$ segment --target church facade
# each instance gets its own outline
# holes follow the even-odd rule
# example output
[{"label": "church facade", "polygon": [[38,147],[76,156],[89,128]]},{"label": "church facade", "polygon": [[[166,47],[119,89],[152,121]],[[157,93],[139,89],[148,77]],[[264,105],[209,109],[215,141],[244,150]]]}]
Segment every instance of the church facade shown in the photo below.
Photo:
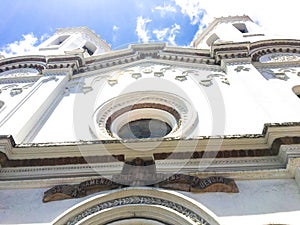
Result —
[{"label": "church facade", "polygon": [[91,30],[85,27],[59,29],[47,40],[38,47],[38,52],[34,54],[0,59],[0,224],[106,224],[113,225],[136,224],[190,224],[220,225],[239,224],[298,224],[300,214],[300,40],[265,34],[263,30],[247,16],[216,18],[204,31],[197,33],[190,48],[173,46],[162,43],[132,44],[126,49],[112,51],[109,45]]}]

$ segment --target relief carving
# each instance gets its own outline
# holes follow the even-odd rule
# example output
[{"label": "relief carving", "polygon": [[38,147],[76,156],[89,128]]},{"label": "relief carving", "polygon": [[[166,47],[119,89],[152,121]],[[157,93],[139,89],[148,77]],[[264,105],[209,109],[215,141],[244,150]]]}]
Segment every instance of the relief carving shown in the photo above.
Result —
[{"label": "relief carving", "polygon": [[[124,75],[130,75],[134,79],[139,79],[145,75],[151,75],[158,78],[165,77],[166,75],[165,73],[168,71],[172,72],[175,76],[175,80],[182,82],[187,80],[189,76],[193,77],[198,81],[200,85],[208,87],[214,84],[213,81],[214,78],[220,79],[222,83],[230,85],[227,77],[226,79],[226,74],[220,73],[215,74],[213,73],[208,75],[209,72],[195,69],[184,70],[178,67],[160,64],[157,64],[162,66],[155,68],[152,64],[146,63],[148,64],[142,64],[132,69],[126,69],[122,71],[115,72],[111,77],[107,79],[107,83],[111,86],[115,86],[118,82],[119,78]],[[243,66],[240,68],[236,68],[240,71],[243,70],[247,71],[251,68],[244,68]]]},{"label": "relief carving", "polygon": [[66,224],[69,225],[74,225],[76,224],[88,216],[106,209],[122,206],[129,205],[140,205],[138,204],[147,205],[154,205],[163,206],[172,209],[183,216],[187,217],[197,225],[211,225],[208,221],[190,209],[184,206],[174,202],[167,200],[155,197],[143,196],[131,196],[129,197],[124,197],[116,199],[95,205],[79,213],[70,219]]},{"label": "relief carving", "polygon": [[112,179],[102,178],[85,181],[79,184],[71,185],[58,185],[50,189],[44,193],[43,202],[47,202],[66,199],[83,197],[98,192],[132,186],[143,186],[164,188],[166,189],[184,191],[197,193],[212,192],[217,192],[238,193],[239,191],[237,186],[234,180],[220,176],[213,176],[204,178],[200,178],[197,176],[181,174],[169,174],[157,173],[154,161],[145,161],[139,158],[137,158],[132,161],[125,163],[121,174],[113,175]]},{"label": "relief carving", "polygon": [[29,83],[24,85],[25,84],[14,84],[6,85],[1,88],[0,89],[0,93],[1,93],[8,90],[10,91],[10,94],[12,97],[22,93],[23,91],[24,90],[25,90],[31,87],[32,85],[33,87],[34,82]]},{"label": "relief carving", "polygon": [[238,66],[233,70],[237,72],[246,71],[250,71],[250,68],[248,67],[242,66]]}]

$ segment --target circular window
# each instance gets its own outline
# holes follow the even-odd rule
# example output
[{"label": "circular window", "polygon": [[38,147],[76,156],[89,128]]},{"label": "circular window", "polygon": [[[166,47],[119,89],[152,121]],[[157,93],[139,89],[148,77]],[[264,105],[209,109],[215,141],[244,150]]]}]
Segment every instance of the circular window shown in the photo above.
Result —
[{"label": "circular window", "polygon": [[182,137],[193,131],[193,128],[197,125],[198,119],[197,114],[186,100],[176,95],[164,92],[145,91],[143,92],[135,92],[122,95],[110,100],[99,107],[94,114],[95,128],[96,136],[101,139],[135,139],[154,138],[177,137]]},{"label": "circular window", "polygon": [[167,123],[163,121],[156,119],[141,119],[133,121],[132,121],[122,126],[120,130],[118,132],[118,136],[123,139],[132,139],[151,138],[158,138],[163,137],[170,133],[171,129],[172,130],[171,126]]}]

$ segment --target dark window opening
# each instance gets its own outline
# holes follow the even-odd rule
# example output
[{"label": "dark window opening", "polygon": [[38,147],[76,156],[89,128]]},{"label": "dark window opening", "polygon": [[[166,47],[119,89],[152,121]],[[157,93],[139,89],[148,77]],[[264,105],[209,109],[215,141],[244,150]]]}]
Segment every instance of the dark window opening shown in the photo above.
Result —
[{"label": "dark window opening", "polygon": [[91,42],[87,42],[82,48],[83,49],[91,56],[94,54],[97,49],[97,47],[93,44]]},{"label": "dark window opening", "polygon": [[83,46],[83,49],[87,51],[87,52],[90,56],[94,54],[94,52],[85,46]]},{"label": "dark window opening", "polygon": [[232,25],[242,33],[248,33],[249,32],[245,24],[243,23],[236,23]]},{"label": "dark window opening", "polygon": [[172,129],[170,125],[167,123],[163,121],[156,119],[140,119],[138,120],[132,121],[122,126],[120,130],[118,132],[118,136],[123,139],[134,139],[153,138],[160,138],[165,136],[170,133]]},{"label": "dark window opening", "polygon": [[60,45],[71,35],[65,35],[61,36],[54,40],[50,45]]}]

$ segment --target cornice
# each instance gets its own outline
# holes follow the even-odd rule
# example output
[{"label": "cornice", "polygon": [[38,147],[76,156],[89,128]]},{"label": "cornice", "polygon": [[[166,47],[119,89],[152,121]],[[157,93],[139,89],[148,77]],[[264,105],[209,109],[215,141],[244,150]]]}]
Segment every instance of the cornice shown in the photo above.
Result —
[{"label": "cornice", "polygon": [[[131,45],[126,49],[119,50],[105,53],[105,54],[84,58],[82,53],[70,52],[65,55],[47,56],[22,56],[9,58],[0,60],[0,72],[23,68],[33,68],[40,72],[45,69],[51,69],[70,68],[73,75],[78,75],[94,71],[111,69],[143,60],[159,60],[172,63],[183,63],[198,65],[220,66],[222,61],[230,61],[231,63],[240,62],[258,62],[260,57],[265,54],[276,53],[300,53],[300,40],[288,39],[274,39],[270,40],[265,40],[252,43],[248,42],[232,43],[221,43],[213,45],[210,50],[168,46],[164,43],[137,44]],[[287,62],[275,62],[281,65]],[[292,62],[293,64],[298,63]]]},{"label": "cornice", "polygon": [[100,70],[113,69],[120,66],[129,64],[144,60],[158,60],[166,62],[175,63],[186,63],[198,65],[216,65],[215,61],[212,57],[211,59],[209,50],[201,50],[188,48],[174,47],[169,47],[164,43],[153,43],[149,44],[140,44],[130,45],[128,49],[125,49],[112,52],[97,56],[93,56],[86,59],[86,63],[85,67],[80,68],[80,73],[76,73],[77,76],[82,73],[91,72],[96,70]]},{"label": "cornice", "polygon": [[[155,161],[157,172],[169,174],[181,172],[182,173],[205,178],[209,176],[223,176],[233,178],[237,180],[275,179],[295,179],[296,170],[300,165],[300,160],[299,155],[300,149],[300,145],[291,145],[287,146],[282,146],[277,156],[268,157],[216,159],[212,160],[208,159],[200,159],[178,160],[171,159]],[[97,164],[89,164],[50,166],[20,167],[1,168],[0,179],[0,189],[29,188],[37,188],[50,187],[59,184],[71,184],[75,182],[81,182],[92,179],[96,179],[100,176],[110,179],[112,175],[121,173],[124,163],[119,161]]]},{"label": "cornice", "polygon": [[292,39],[272,39],[270,40],[265,40],[252,43],[249,46],[249,54],[251,57],[252,61],[257,62],[258,62],[260,57],[266,54],[275,53],[300,53],[300,40]]},{"label": "cornice", "polygon": [[[211,57],[215,59],[216,64],[220,64],[222,61],[226,60],[234,63],[235,61],[240,62],[244,61],[247,62],[252,62],[259,66],[258,62],[260,57],[266,54],[277,53],[293,53],[300,54],[300,40],[290,39],[272,39],[270,40],[263,40],[251,43],[249,42],[232,43],[228,43],[216,44],[211,47]],[[300,62],[294,61],[292,62],[277,62],[272,64],[280,66],[283,66],[287,64],[294,64],[298,65]],[[263,63],[268,65],[271,63]]]},{"label": "cornice", "polygon": [[0,60],[0,73],[3,72],[18,69],[27,68],[36,69],[41,75],[43,72],[43,70],[48,69],[58,69],[71,68],[75,73],[79,72],[79,68],[83,66],[85,63],[84,58],[80,55],[63,55],[59,56],[22,56],[5,59]]},{"label": "cornice", "polygon": [[15,57],[7,58],[0,60],[0,73],[6,71],[15,69],[28,68],[32,68],[37,70],[40,72],[45,68],[46,64],[46,60],[45,56],[18,56],[20,57]]},{"label": "cornice", "polygon": [[[299,123],[286,123],[282,124],[267,124],[262,134],[254,135],[216,136],[218,137],[199,137],[195,139],[178,139],[174,138],[162,139],[127,140],[121,141],[117,140],[101,141],[86,141],[63,143],[50,143],[22,144],[16,145],[11,136],[2,136],[1,142],[0,155],[2,168],[17,167],[55,166],[62,165],[76,165],[92,163],[107,163],[117,160],[123,162],[125,158],[150,156],[157,160],[175,160],[204,159],[237,159],[278,156],[281,146],[300,144],[300,127]],[[142,151],[148,148],[154,144],[158,146],[150,151]],[[139,154],[131,149],[139,149]],[[294,153],[300,157],[300,152]]]}]

